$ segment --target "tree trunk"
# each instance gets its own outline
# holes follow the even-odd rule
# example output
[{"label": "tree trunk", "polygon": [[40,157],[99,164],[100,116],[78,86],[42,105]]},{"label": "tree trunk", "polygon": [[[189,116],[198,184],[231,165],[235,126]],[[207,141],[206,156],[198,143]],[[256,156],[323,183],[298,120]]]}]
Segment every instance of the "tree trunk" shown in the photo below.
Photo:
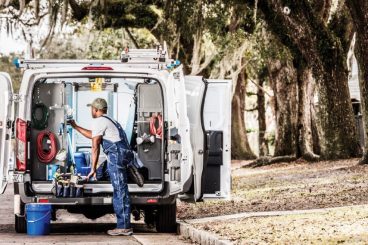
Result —
[{"label": "tree trunk", "polygon": [[231,132],[232,154],[232,159],[255,159],[256,157],[252,151],[249,144],[246,130],[244,117],[245,109],[245,103],[246,81],[246,75],[244,69],[238,76],[236,84],[235,92],[233,96],[232,103],[232,123]]},{"label": "tree trunk", "polygon": [[359,82],[361,98],[361,110],[363,118],[364,132],[364,150],[363,157],[359,163],[368,164],[368,58],[367,60],[368,54],[368,2],[365,0],[350,0],[345,3],[348,7],[353,20],[354,25],[356,33],[355,54],[357,59],[359,71]]},{"label": "tree trunk", "polygon": [[[312,75],[312,71],[308,68],[303,66],[298,68],[298,151],[297,156],[300,156],[306,160],[311,161],[315,161],[319,159],[319,156],[314,153],[314,149],[318,147],[318,136],[316,141],[314,139],[312,130],[315,123],[315,115],[313,106],[314,92],[315,82]],[[319,134],[314,134],[317,136]]]},{"label": "tree trunk", "polygon": [[259,143],[259,156],[265,156],[269,154],[268,142],[265,137],[266,127],[266,119],[265,94],[262,88],[263,88],[264,81],[261,77],[258,82],[259,87],[257,93],[258,114],[258,119],[259,133],[258,137]]},{"label": "tree trunk", "polygon": [[[318,114],[320,118],[321,136],[320,140],[321,150],[321,157],[325,159],[332,159],[354,157],[359,156],[359,147],[356,135],[355,125],[348,87],[348,75],[346,67],[347,47],[350,42],[349,21],[346,17],[346,9],[340,8],[335,14],[333,20],[335,25],[326,23],[326,20],[317,15],[315,10],[309,0],[288,1],[286,0],[258,0],[258,8],[262,10],[265,19],[269,27],[280,40],[285,45],[291,50],[293,56],[297,58],[299,62],[306,62],[308,66],[312,68],[313,74],[316,80],[319,95]],[[289,14],[284,13],[284,7],[288,7],[292,10]],[[338,26],[338,30],[332,29]],[[367,14],[364,10],[362,13]]]},{"label": "tree trunk", "polygon": [[[322,80],[317,83],[319,95],[318,112],[322,129],[320,142],[321,148],[321,156],[325,159],[332,159],[356,157],[360,154],[359,144],[356,135],[356,128],[350,97],[348,86],[348,73],[344,65],[338,65],[331,70],[324,73],[321,78]],[[335,63],[340,63],[337,59]]]},{"label": "tree trunk", "polygon": [[269,63],[269,75],[274,94],[274,107],[276,120],[275,147],[274,156],[278,156],[295,155],[297,147],[296,143],[297,135],[297,117],[298,113],[297,108],[297,93],[296,72],[290,61],[281,62],[280,60],[276,60]]}]

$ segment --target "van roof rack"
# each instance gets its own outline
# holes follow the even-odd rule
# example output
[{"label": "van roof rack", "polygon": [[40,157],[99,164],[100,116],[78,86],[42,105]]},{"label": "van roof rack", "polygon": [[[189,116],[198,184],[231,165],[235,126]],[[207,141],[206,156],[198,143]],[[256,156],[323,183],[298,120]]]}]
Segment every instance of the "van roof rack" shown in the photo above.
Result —
[{"label": "van roof rack", "polygon": [[127,47],[121,54],[120,60],[88,60],[54,59],[34,59],[26,60],[18,59],[13,62],[17,68],[34,69],[57,67],[70,67],[76,65],[94,66],[115,65],[119,65],[131,67],[135,67],[136,66],[142,68],[142,67],[158,69],[160,70],[165,69],[170,69],[180,65],[180,62],[176,60],[170,59],[167,50],[166,43],[165,42],[163,46],[158,44],[155,49],[130,49]]},{"label": "van roof rack", "polygon": [[156,49],[130,49],[129,47],[125,48],[121,55],[121,61],[124,63],[143,63],[147,62],[151,63],[152,62],[164,64],[170,64],[174,61],[173,60],[169,58],[167,49],[166,42],[164,42],[164,45],[156,45]]},{"label": "van roof rack", "polygon": [[55,59],[33,59],[25,60],[19,59],[15,61],[14,62],[17,68],[35,69],[39,68],[56,67],[69,67],[73,65],[96,65],[100,66],[105,65],[116,65],[121,64],[121,61],[117,60],[75,60],[59,59],[61,60]]}]

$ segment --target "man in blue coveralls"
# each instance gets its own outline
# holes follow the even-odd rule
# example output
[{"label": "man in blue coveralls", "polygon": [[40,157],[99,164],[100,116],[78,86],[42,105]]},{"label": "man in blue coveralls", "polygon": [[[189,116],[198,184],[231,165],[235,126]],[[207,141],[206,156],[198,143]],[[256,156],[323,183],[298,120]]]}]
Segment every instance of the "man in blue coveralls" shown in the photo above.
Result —
[{"label": "man in blue coveralls", "polygon": [[108,171],[113,188],[113,205],[117,220],[117,226],[114,230],[109,230],[108,234],[113,236],[122,235],[132,235],[133,233],[130,222],[131,209],[127,181],[127,164],[129,163],[129,159],[128,155],[131,154],[129,143],[125,133],[120,124],[106,115],[108,106],[106,100],[102,98],[97,98],[92,103],[87,105],[91,107],[91,111],[93,119],[92,124],[92,129],[90,130],[80,127],[73,121],[70,122],[71,126],[84,136],[92,140],[92,164],[91,171],[87,177],[88,179],[93,176],[96,177],[96,170],[99,157],[101,143],[104,153],[106,154],[108,163]]}]

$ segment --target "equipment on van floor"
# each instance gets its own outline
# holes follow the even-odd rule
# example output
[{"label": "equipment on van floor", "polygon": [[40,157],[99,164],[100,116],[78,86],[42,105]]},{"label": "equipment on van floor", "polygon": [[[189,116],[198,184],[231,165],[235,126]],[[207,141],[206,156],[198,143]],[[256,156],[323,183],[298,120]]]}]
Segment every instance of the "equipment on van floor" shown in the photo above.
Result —
[{"label": "equipment on van floor", "polygon": [[[49,110],[47,106],[45,104],[41,103],[36,103],[32,108],[32,124],[33,128],[40,130],[43,130],[47,128],[48,126]],[[38,111],[41,111],[41,118],[39,118],[37,117]]]},{"label": "equipment on van floor", "polygon": [[84,192],[84,188],[83,184],[86,183],[87,180],[79,175],[75,175],[70,173],[62,173],[58,172],[55,176],[53,183],[52,193],[57,197],[71,198],[76,197],[83,197]]},{"label": "equipment on van floor", "polygon": [[[51,162],[55,157],[57,153],[57,147],[56,138],[54,134],[50,131],[43,131],[38,134],[37,139],[37,155],[39,160],[43,163],[51,163]],[[46,138],[46,144],[48,145],[48,149],[44,150],[44,142]]]}]

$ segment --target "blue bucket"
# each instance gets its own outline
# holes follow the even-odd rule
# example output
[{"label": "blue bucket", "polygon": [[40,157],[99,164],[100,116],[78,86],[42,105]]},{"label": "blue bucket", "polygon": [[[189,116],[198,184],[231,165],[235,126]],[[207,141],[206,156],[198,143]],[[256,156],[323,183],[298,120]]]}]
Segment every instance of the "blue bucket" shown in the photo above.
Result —
[{"label": "blue bucket", "polygon": [[77,172],[81,174],[81,176],[86,176],[90,173],[91,169],[91,167],[82,167],[80,171],[81,172]]},{"label": "blue bucket", "polygon": [[26,208],[27,228],[27,234],[33,236],[48,235],[50,232],[51,209],[51,204],[46,204],[28,203],[30,204],[26,204]]},{"label": "blue bucket", "polygon": [[78,152],[74,153],[74,158],[76,166],[77,171],[78,171],[83,167],[87,166],[86,157],[85,159],[85,154],[82,152]]}]

